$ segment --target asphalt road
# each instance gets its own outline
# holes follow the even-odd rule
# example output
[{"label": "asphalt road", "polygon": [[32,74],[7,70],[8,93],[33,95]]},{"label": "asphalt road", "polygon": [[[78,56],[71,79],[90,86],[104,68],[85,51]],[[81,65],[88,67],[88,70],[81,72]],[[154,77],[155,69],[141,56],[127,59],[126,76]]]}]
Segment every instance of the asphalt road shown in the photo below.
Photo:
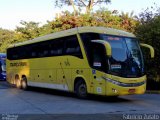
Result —
[{"label": "asphalt road", "polygon": [[85,100],[82,100],[75,97],[74,94],[58,91],[46,89],[31,88],[27,91],[20,90],[10,86],[4,82],[0,82],[0,115],[1,113],[0,119],[5,120],[8,118],[16,120],[23,119],[37,120],[50,119],[59,120],[63,119],[68,120],[80,120],[84,119],[91,120],[114,120],[135,119],[147,118],[150,120],[150,118],[160,119],[160,94],[152,94],[136,95],[124,96],[116,98],[105,97],[97,96],[89,96],[89,98]]}]

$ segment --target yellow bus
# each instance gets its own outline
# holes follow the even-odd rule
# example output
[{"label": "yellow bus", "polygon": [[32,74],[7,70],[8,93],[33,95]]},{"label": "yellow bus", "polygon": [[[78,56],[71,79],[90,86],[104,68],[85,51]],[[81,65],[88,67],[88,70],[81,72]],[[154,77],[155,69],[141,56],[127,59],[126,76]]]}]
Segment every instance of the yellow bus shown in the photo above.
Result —
[{"label": "yellow bus", "polygon": [[143,55],[141,51],[140,46],[146,47],[150,49],[151,57],[154,57],[154,50],[151,45],[144,44],[140,44],[134,35],[130,33],[110,28],[100,27],[79,27],[47,35],[23,42],[15,44],[11,46],[7,49],[7,81],[12,84],[15,84],[18,88],[27,89],[28,86],[47,88],[62,90],[76,93],[77,97],[83,98],[87,96],[87,94],[93,94],[111,96],[115,96],[133,94],[143,94],[146,89],[146,77],[144,68]]}]

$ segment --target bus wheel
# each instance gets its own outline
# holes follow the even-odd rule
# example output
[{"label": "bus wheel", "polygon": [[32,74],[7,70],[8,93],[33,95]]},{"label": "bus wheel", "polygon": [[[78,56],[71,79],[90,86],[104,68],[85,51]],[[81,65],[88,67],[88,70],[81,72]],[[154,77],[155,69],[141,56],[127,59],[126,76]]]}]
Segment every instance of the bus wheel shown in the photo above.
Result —
[{"label": "bus wheel", "polygon": [[86,98],[87,96],[87,88],[86,83],[82,80],[80,80],[76,82],[75,87],[75,92],[78,97],[82,99]]},{"label": "bus wheel", "polygon": [[28,87],[27,82],[27,81],[26,77],[22,77],[21,84],[23,90],[27,90]]},{"label": "bus wheel", "polygon": [[16,87],[20,89],[21,87],[21,82],[18,75],[17,77],[16,75],[15,79],[16,83]]}]

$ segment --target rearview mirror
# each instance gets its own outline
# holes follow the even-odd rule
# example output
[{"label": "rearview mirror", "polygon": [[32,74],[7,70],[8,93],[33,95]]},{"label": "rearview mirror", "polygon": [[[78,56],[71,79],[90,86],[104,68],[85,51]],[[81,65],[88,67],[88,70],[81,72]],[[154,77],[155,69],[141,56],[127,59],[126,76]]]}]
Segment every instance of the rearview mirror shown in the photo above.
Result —
[{"label": "rearview mirror", "polygon": [[111,57],[112,53],[111,46],[109,42],[102,40],[92,40],[92,42],[97,43],[103,44],[105,46],[106,54],[108,57]]},{"label": "rearview mirror", "polygon": [[150,52],[151,58],[154,58],[155,54],[154,49],[151,45],[140,43],[140,46],[150,49]]}]

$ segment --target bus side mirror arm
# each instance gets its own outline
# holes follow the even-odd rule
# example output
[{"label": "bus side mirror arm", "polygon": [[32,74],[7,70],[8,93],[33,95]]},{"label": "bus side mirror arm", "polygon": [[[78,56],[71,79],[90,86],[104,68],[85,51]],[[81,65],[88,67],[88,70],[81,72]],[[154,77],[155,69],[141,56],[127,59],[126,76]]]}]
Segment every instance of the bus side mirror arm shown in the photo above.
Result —
[{"label": "bus side mirror arm", "polygon": [[150,49],[151,58],[154,58],[155,55],[154,48],[150,45],[142,43],[140,43],[140,46]]},{"label": "bus side mirror arm", "polygon": [[112,51],[110,43],[106,41],[102,40],[92,40],[92,42],[99,43],[104,45],[106,50],[106,55],[109,57],[111,57],[112,53]]}]

